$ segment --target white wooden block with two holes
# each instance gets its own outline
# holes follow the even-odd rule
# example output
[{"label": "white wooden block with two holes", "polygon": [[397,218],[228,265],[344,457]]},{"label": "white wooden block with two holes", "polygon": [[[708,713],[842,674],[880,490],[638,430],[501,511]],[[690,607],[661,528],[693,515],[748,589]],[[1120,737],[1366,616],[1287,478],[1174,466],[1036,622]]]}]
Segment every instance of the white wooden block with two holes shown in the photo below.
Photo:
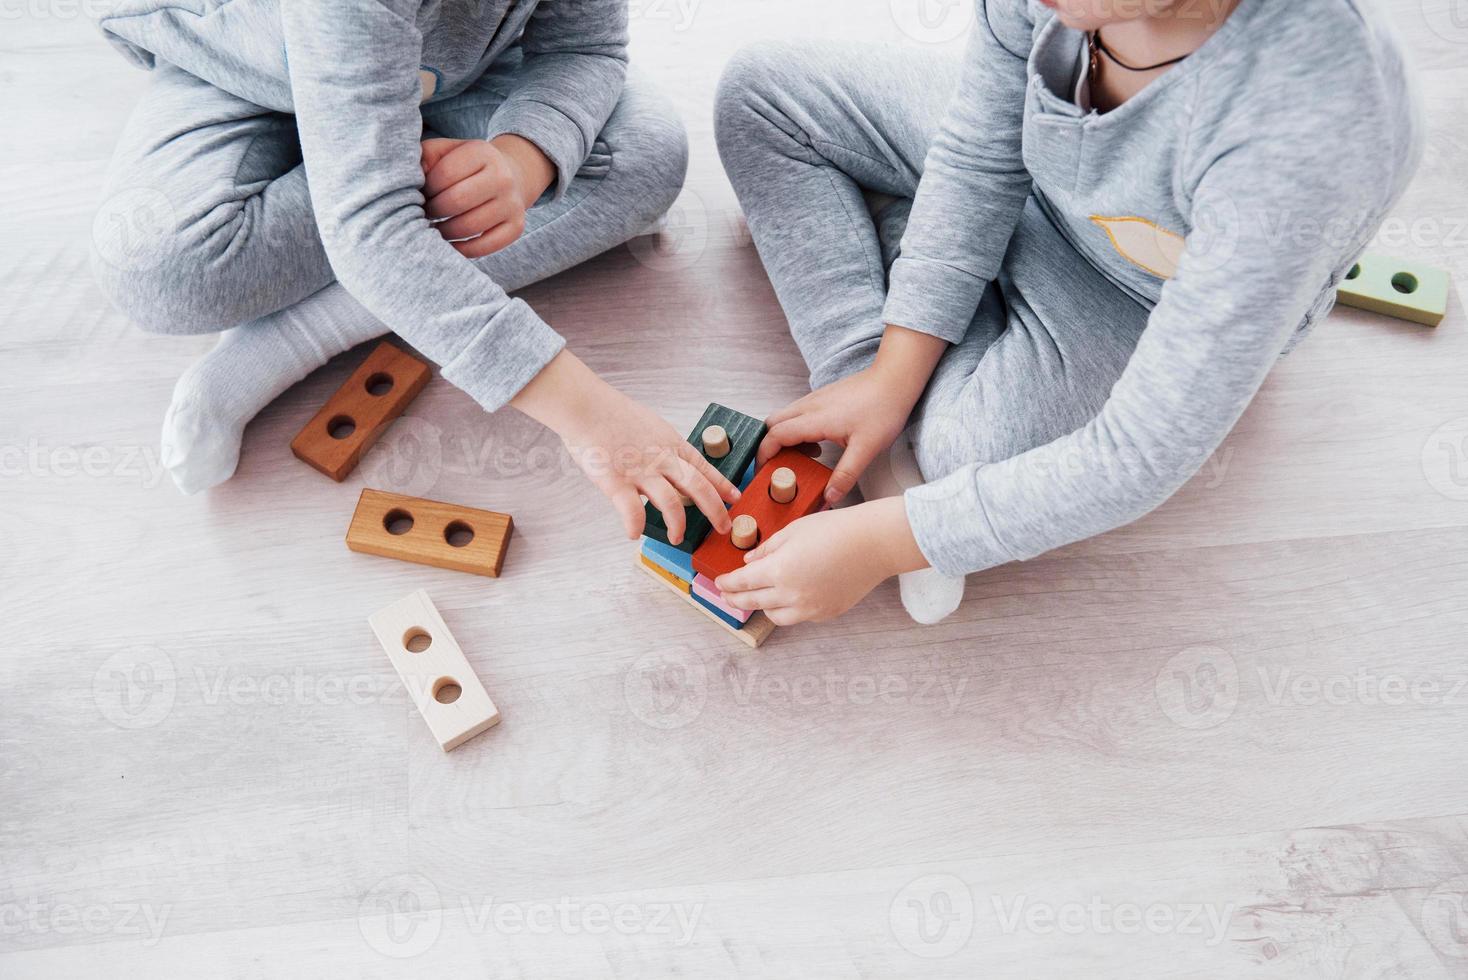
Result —
[{"label": "white wooden block with two holes", "polygon": [[442,749],[446,752],[499,723],[499,713],[427,594],[421,589],[369,617],[368,622]]}]

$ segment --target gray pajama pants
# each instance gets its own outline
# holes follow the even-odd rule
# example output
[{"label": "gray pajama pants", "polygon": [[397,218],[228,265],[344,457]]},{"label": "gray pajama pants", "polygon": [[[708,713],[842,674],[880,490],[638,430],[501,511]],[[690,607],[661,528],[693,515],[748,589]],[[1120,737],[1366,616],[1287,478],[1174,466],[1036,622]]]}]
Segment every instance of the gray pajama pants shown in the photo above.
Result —
[{"label": "gray pajama pants", "polygon": [[[824,385],[870,364],[882,335],[887,270],[896,257],[929,146],[958,83],[959,59],[909,49],[834,43],[765,43],[742,51],[725,70],[716,101],[716,132],[721,156],[745,213],[751,233],[811,374],[812,386]],[[1104,277],[1029,207],[1006,254],[1005,269],[1020,263],[1055,286],[1045,297],[1043,319],[1029,303],[1005,299],[992,283],[964,337],[946,352],[918,409],[911,439],[926,480],[936,480],[964,465],[1004,460],[1072,432],[1096,416],[1125,367],[1146,324],[1148,312]]]},{"label": "gray pajama pants", "polygon": [[[150,88],[128,122],[108,173],[106,197],[118,203],[141,202],[116,216],[142,244],[119,261],[104,253],[94,265],[101,287],[125,314],[149,331],[177,334],[207,333],[229,328],[292,306],[335,281],[318,234],[293,116],[263,109],[166,63],[158,64]],[[563,198],[531,208],[522,237],[504,250],[476,260],[477,267],[509,292],[569,268],[640,234],[666,211],[681,190],[687,162],[686,135],[672,107],[633,72],[614,112]],[[521,59],[513,50],[464,93],[423,107],[424,136],[481,139]]]}]

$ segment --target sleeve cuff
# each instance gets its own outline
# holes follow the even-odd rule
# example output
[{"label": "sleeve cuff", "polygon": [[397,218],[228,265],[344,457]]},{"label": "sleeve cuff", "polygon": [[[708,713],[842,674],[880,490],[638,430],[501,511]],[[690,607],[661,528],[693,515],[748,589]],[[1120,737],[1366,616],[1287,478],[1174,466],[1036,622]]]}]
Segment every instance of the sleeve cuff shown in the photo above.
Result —
[{"label": "sleeve cuff", "polygon": [[517,135],[537,145],[557,169],[554,198],[558,199],[563,196],[589,153],[579,126],[561,111],[543,102],[522,100],[505,102],[492,116],[486,140],[507,134]]},{"label": "sleeve cuff", "polygon": [[988,281],[946,264],[917,258],[900,257],[894,262],[889,275],[889,292],[883,315],[884,322],[934,336],[956,344],[965,334],[976,312]]},{"label": "sleeve cuff", "polygon": [[441,369],[444,378],[467,393],[489,412],[497,411],[524,388],[565,346],[565,341],[522,300],[513,299],[498,312],[462,351]]},{"label": "sleeve cuff", "polygon": [[979,488],[978,472],[981,464],[970,464],[936,481],[908,489],[904,494],[905,510],[918,547],[933,568],[948,577],[958,577],[1017,560],[1017,556],[1001,542],[988,516]]}]

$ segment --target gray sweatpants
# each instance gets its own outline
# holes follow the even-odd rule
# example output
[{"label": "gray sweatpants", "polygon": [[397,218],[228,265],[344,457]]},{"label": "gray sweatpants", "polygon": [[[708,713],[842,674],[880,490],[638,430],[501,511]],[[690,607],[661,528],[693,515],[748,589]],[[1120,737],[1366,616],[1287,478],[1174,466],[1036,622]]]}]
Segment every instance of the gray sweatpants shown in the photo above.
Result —
[{"label": "gray sweatpants", "polygon": [[[104,254],[94,265],[99,284],[120,309],[147,331],[187,335],[226,329],[287,308],[335,281],[318,233],[293,116],[264,109],[161,61],[148,91],[127,124],[108,173],[106,198],[127,205],[118,219],[131,224],[141,248],[116,259]],[[475,261],[479,269],[509,292],[579,264],[637,235],[664,214],[681,190],[687,162],[686,135],[670,104],[633,71],[612,116],[563,197],[542,202],[527,213],[525,234],[508,248]],[[521,59],[514,50],[464,93],[423,107],[424,137],[482,138]],[[434,352],[445,364],[453,352]]]},{"label": "gray sweatpants", "polygon": [[[721,157],[744,210],[755,244],[811,373],[812,386],[827,384],[871,364],[885,326],[886,272],[896,257],[930,144],[958,83],[960,59],[910,49],[834,43],[765,43],[742,51],[725,70],[716,102],[716,131]],[[1072,432],[1097,415],[1125,367],[1146,324],[1148,311],[1114,286],[1044,222],[1028,214],[1015,232],[1005,266],[1021,261],[1055,283],[1043,320],[1029,303],[1003,301],[998,286],[991,283],[968,330],[943,356],[917,413],[911,439],[925,479],[935,481],[965,465],[1003,460]]]}]

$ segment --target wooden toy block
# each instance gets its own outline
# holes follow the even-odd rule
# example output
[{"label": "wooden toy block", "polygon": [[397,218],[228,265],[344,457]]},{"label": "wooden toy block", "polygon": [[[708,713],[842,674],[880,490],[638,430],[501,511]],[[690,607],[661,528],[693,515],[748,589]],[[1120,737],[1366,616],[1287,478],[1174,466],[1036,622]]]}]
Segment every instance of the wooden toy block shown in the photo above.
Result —
[{"label": "wooden toy block", "polygon": [[420,590],[369,617],[368,622],[435,738],[445,753],[499,723],[500,715],[427,593]]},{"label": "wooden toy block", "polygon": [[698,602],[691,594],[673,586],[638,559],[636,565],[651,578],[661,584],[712,621],[718,624],[749,647],[757,648],[763,644],[774,631],[775,626],[762,611],[755,612],[741,629],[733,627],[710,608]]},{"label": "wooden toy block", "polygon": [[[793,521],[822,508],[825,489],[833,471],[792,447],[783,450],[760,469],[740,500],[730,511],[736,522],[742,517],[751,517],[757,524],[757,536],[750,546],[766,540]],[[693,569],[711,580],[742,566],[748,549],[739,547],[746,542],[732,540],[732,534],[710,534],[693,554]],[[789,503],[780,503],[771,495],[771,484],[774,473],[783,468],[791,469],[796,479],[796,494]]]},{"label": "wooden toy block", "polygon": [[743,629],[743,623],[737,619],[728,615],[722,608],[712,603],[702,596],[692,592],[690,597],[700,606],[729,628],[735,630]]},{"label": "wooden toy block", "polygon": [[491,577],[499,576],[514,526],[510,515],[364,488],[345,538],[348,548],[353,551]]},{"label": "wooden toy block", "polygon": [[[729,480],[737,483],[753,461],[756,451],[767,430],[763,422],[715,403],[709,405],[687,440],[703,453],[706,459]],[[685,505],[686,528],[682,543],[672,546],[690,554],[700,545],[712,528],[706,516],[693,505]],[[668,545],[667,529],[660,511],[650,503],[646,505],[645,536]],[[710,455],[710,449],[723,455]],[[705,434],[712,436],[705,442]]]},{"label": "wooden toy block", "polygon": [[753,611],[737,609],[728,604],[712,581],[703,575],[697,575],[691,584],[691,593],[719,612],[740,623],[747,622]]},{"label": "wooden toy block", "polygon": [[386,342],[378,345],[358,368],[293,439],[291,449],[296,457],[336,481],[342,482],[391,423],[401,414],[426,385],[431,375],[429,365]]},{"label": "wooden toy block", "polygon": [[691,583],[678,577],[645,554],[640,556],[640,560],[647,569],[681,592],[687,593],[691,591]]},{"label": "wooden toy block", "polygon": [[1342,304],[1430,326],[1437,326],[1445,316],[1449,290],[1449,277],[1445,271],[1418,263],[1405,261],[1374,253],[1365,253],[1354,265],[1338,288],[1337,299]]},{"label": "wooden toy block", "polygon": [[695,576],[690,555],[663,543],[644,538],[642,552],[643,557],[667,571],[675,577],[690,583]]}]

